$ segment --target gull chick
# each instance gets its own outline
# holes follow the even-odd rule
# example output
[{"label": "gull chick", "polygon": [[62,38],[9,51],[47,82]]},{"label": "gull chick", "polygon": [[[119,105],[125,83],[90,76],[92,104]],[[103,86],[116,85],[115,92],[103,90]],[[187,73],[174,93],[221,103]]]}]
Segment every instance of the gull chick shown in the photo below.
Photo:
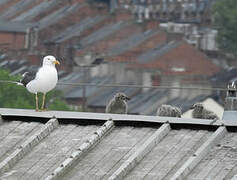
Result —
[{"label": "gull chick", "polygon": [[55,64],[61,64],[56,60],[57,59],[53,56],[50,55],[43,58],[43,63],[41,67],[37,70],[33,70],[28,72],[24,72],[23,77],[18,84],[25,86],[28,91],[35,94],[36,107],[36,111],[39,111],[38,100],[38,93],[43,93],[43,97],[42,101],[41,110],[44,110],[45,106],[45,101],[46,93],[52,90],[56,85],[58,80],[58,76],[57,71],[55,67]]},{"label": "gull chick", "polygon": [[175,106],[168,105],[162,104],[164,105],[160,105],[162,106],[158,108],[157,112],[157,116],[161,116],[172,117],[181,117],[181,109]]},{"label": "gull chick", "polygon": [[219,119],[217,115],[213,112],[206,109],[204,107],[202,103],[197,103],[195,104],[190,108],[194,110],[192,112],[192,116],[193,118],[206,119],[212,119],[217,120]]},{"label": "gull chick", "polygon": [[127,114],[128,109],[127,102],[127,101],[131,99],[128,97],[123,93],[117,93],[109,102],[106,107],[105,113],[106,111],[106,113],[123,114]]}]

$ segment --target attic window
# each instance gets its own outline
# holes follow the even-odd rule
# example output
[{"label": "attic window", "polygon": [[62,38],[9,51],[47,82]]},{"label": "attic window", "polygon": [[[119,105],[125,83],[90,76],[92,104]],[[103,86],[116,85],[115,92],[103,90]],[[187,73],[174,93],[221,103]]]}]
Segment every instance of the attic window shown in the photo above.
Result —
[{"label": "attic window", "polygon": [[174,67],[170,69],[174,72],[184,72],[185,70],[185,68],[181,67]]}]

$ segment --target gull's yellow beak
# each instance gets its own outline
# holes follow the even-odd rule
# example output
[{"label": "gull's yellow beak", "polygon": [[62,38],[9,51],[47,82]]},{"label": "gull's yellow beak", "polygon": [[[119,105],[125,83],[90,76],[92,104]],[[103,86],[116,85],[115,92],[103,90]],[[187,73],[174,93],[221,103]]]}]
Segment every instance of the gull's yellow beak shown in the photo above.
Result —
[{"label": "gull's yellow beak", "polygon": [[58,64],[59,66],[60,63],[57,59],[56,61],[55,59],[54,64]]}]

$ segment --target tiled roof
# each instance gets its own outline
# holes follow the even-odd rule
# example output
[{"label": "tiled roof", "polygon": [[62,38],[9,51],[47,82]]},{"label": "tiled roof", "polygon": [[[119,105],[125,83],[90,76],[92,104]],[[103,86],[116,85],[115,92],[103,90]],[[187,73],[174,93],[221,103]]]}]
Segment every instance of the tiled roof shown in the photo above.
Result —
[{"label": "tiled roof", "polygon": [[102,21],[105,17],[103,16],[99,16],[100,15],[93,17],[94,18],[88,17],[84,19],[79,23],[68,28],[62,32],[56,35],[49,40],[49,42],[53,42],[58,43],[62,42],[75,36],[79,36],[82,32],[91,27],[97,23]]},{"label": "tiled roof", "polygon": [[172,118],[152,116],[124,115],[113,114],[95,113],[65,112],[61,111],[35,112],[31,110],[13,109],[0,109],[0,113],[3,119],[0,120],[0,144],[1,148],[0,155],[0,179],[7,179],[89,179],[158,179],[230,179],[237,174],[236,147],[237,147],[236,132],[226,128],[226,126],[237,126],[237,122],[228,123],[228,120],[213,122],[213,120],[180,118]]},{"label": "tiled roof", "polygon": [[34,1],[30,0],[22,0],[18,2],[5,11],[0,17],[0,19],[4,20],[2,19],[6,20],[11,17],[15,16],[16,14],[20,12],[26,8],[30,6],[34,3],[35,3]]},{"label": "tiled roof", "polygon": [[106,49],[106,54],[109,56],[115,56],[123,53],[142,43],[142,42],[151,37],[156,33],[156,32],[152,30],[149,30],[141,33],[137,33],[131,36],[126,39],[123,40],[114,46],[107,50]]},{"label": "tiled roof", "polygon": [[128,23],[125,23],[121,21],[119,22],[110,24],[103,27],[94,32],[88,36],[84,38],[80,41],[80,43],[83,47],[88,46],[107,37],[108,36],[118,31],[122,28],[128,25]]},{"label": "tiled roof", "polygon": [[75,11],[79,11],[80,8],[83,8],[84,5],[80,4],[75,4],[71,6],[70,5],[66,5],[58,10],[47,16],[42,19],[38,22],[38,25],[40,30],[52,25],[58,22],[58,20],[59,20],[75,12]]},{"label": "tiled roof", "polygon": [[44,1],[39,4],[35,6],[29,10],[21,14],[13,19],[12,21],[30,21],[41,13],[47,10],[48,9],[49,9],[56,5],[59,1],[57,0],[53,0],[49,1]]},{"label": "tiled roof", "polygon": [[148,51],[156,46],[161,45],[166,42],[166,32],[156,31],[153,35],[148,38],[141,43],[136,46],[135,46],[128,51],[126,51],[123,53],[116,56],[111,57],[110,60],[118,62],[132,62],[137,61],[137,58],[141,56],[140,55]]}]

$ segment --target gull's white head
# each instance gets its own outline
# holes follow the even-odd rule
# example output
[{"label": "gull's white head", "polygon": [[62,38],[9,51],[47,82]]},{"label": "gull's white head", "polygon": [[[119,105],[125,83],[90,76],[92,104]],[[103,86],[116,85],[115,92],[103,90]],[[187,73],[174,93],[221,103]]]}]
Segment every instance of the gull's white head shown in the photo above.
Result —
[{"label": "gull's white head", "polygon": [[43,66],[47,65],[51,66],[55,66],[55,64],[60,64],[58,60],[55,60],[57,59],[53,56],[49,55],[47,57],[46,55],[43,59]]}]

